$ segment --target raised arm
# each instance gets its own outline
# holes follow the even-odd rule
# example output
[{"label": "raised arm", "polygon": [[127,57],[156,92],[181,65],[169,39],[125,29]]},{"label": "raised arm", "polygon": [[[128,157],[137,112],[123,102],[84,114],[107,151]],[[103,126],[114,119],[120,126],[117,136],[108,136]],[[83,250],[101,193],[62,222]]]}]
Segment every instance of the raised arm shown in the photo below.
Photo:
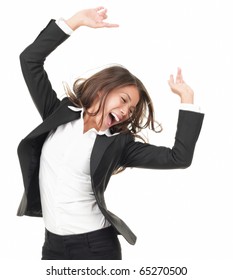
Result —
[{"label": "raised arm", "polygon": [[33,101],[41,116],[43,120],[49,115],[59,106],[60,102],[54,90],[53,90],[47,74],[44,68],[44,63],[47,57],[50,53],[56,49],[56,47],[66,40],[69,36],[62,31],[57,25],[54,20],[51,20],[47,26],[40,33],[33,43],[26,48],[20,55],[20,60],[22,72],[26,83]]},{"label": "raised arm", "polygon": [[[197,112],[192,105],[189,106],[189,110],[185,109],[180,110],[178,120],[174,144],[172,148],[158,146],[136,142],[132,138],[127,146],[124,153],[123,166],[128,167],[135,167],[155,169],[165,169],[186,168],[190,166],[193,158],[195,146],[199,136],[203,122],[204,114]],[[178,68],[176,78],[172,74],[168,81],[171,91],[179,96],[182,104],[194,104],[194,93],[190,86],[184,82],[181,70],[182,69]]]},{"label": "raised arm", "polygon": [[[47,56],[69,37],[56,23],[55,20],[51,20],[44,30],[43,29],[33,43],[30,45],[21,53],[20,58],[21,66],[24,78],[32,98],[43,120],[46,118],[60,105],[60,101],[52,87],[47,74],[44,68],[44,63]],[[109,27],[116,27],[119,25],[103,22],[107,17],[107,10],[102,7],[97,7],[99,8],[83,10],[78,12],[65,22],[74,30],[81,26],[86,26],[94,28]]]}]

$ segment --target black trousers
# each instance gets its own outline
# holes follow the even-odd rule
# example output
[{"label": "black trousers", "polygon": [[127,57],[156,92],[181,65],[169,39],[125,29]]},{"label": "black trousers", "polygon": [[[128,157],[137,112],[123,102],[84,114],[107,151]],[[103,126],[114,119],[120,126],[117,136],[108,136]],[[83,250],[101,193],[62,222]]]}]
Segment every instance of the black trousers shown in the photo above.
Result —
[{"label": "black trousers", "polygon": [[45,241],[42,250],[42,260],[122,260],[121,251],[121,247],[117,235],[115,231],[111,226],[106,228],[82,234],[68,235],[62,236],[54,234],[45,229]]}]

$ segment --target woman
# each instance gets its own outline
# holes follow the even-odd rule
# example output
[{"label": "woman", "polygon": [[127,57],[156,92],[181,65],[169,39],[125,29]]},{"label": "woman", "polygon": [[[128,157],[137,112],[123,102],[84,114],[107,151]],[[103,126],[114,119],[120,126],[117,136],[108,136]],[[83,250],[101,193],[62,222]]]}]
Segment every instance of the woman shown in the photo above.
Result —
[{"label": "woman", "polygon": [[73,93],[68,89],[68,97],[60,101],[52,88],[43,66],[46,58],[53,50],[69,37],[72,32],[82,26],[97,28],[119,26],[104,21],[107,17],[107,11],[102,7],[80,11],[67,20],[51,21],[31,45],[26,48],[20,56],[22,71],[32,98],[43,120],[41,124],[22,140],[18,148],[18,154],[21,166],[25,190],[21,203],[18,210],[18,215],[43,216],[45,224],[45,241],[42,252],[42,259],[121,259],[121,248],[117,235],[121,234],[131,244],[135,244],[136,236],[122,220],[107,209],[104,198],[104,193],[111,175],[128,167],[135,167],[157,169],[187,168],[191,163],[195,146],[199,135],[203,119],[203,114],[193,111],[193,91],[183,80],[181,70],[178,69],[176,81],[171,74],[169,81],[170,89],[179,96],[186,110],[180,110],[175,141],[173,148],[159,147],[134,140],[142,128],[150,127],[154,131],[153,106],[149,94],[141,81],[124,68],[118,66],[106,68],[84,81],[77,80],[74,84]]}]

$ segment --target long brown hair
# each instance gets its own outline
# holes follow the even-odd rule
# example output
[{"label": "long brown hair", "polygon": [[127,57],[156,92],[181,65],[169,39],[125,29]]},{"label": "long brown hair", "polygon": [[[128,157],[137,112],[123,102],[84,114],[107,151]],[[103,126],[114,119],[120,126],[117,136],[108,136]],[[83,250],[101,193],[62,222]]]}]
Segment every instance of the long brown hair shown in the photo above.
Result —
[{"label": "long brown hair", "polygon": [[[131,133],[135,137],[143,138],[137,134],[142,130],[147,127],[156,132],[163,130],[160,125],[154,120],[154,110],[153,103],[143,83],[135,76],[122,66],[110,66],[98,72],[86,79],[80,78],[75,81],[73,85],[73,93],[66,84],[66,92],[69,98],[76,106],[84,108],[85,112],[91,115],[95,115],[99,113],[100,109],[104,107],[105,101],[108,94],[114,89],[134,85],[139,90],[139,101],[133,114],[129,119],[110,128],[111,133],[121,132],[119,133]],[[97,96],[98,92],[101,92],[100,105],[96,112],[90,114],[88,111]]]}]

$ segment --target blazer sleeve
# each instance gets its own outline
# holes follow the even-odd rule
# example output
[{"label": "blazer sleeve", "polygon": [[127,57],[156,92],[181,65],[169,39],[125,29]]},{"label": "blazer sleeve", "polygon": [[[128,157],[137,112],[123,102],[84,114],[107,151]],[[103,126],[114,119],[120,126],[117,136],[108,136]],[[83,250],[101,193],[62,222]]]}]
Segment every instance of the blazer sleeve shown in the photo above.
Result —
[{"label": "blazer sleeve", "polygon": [[179,113],[175,142],[173,148],[152,145],[139,142],[135,142],[131,136],[131,141],[129,141],[125,148],[124,152],[123,165],[125,167],[134,167],[154,169],[166,169],[185,168],[189,167],[192,161],[195,147],[197,141],[200,133],[204,116],[203,114],[184,110],[180,110]]},{"label": "blazer sleeve", "polygon": [[56,25],[55,20],[51,20],[47,26],[43,29],[33,43],[28,46],[20,55],[20,59],[21,67],[23,75],[31,96],[33,100],[35,105],[39,112],[43,120],[46,118],[59,106],[60,102],[54,90],[53,90],[47,74],[44,68],[44,63],[48,55],[58,46],[70,36],[66,34]]}]

